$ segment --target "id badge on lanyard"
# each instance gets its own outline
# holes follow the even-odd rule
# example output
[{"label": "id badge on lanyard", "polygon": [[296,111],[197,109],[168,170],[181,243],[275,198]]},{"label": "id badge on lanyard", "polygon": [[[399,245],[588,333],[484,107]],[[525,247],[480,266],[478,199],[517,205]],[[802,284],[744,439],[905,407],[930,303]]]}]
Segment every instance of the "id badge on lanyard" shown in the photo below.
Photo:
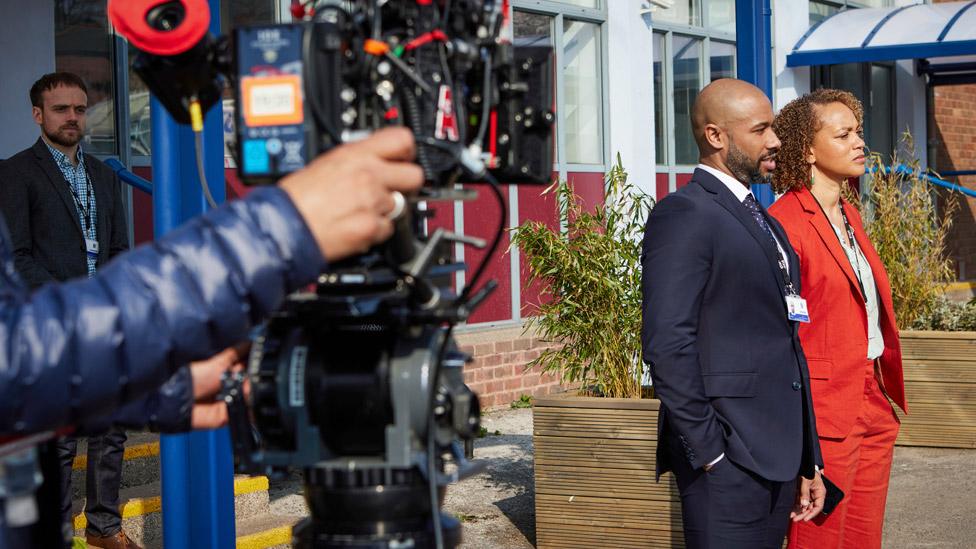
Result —
[{"label": "id badge on lanyard", "polygon": [[783,277],[786,289],[785,302],[789,320],[794,321],[808,323],[810,322],[810,318],[806,300],[797,294],[788,273],[785,261],[782,257],[778,263],[781,273]]},{"label": "id badge on lanyard", "polygon": [[788,294],[785,298],[788,315],[788,320],[809,323],[810,319],[806,300],[800,296],[795,294]]},{"label": "id badge on lanyard", "polygon": [[99,244],[97,239],[85,238],[86,250],[88,257],[97,258],[99,254]]}]

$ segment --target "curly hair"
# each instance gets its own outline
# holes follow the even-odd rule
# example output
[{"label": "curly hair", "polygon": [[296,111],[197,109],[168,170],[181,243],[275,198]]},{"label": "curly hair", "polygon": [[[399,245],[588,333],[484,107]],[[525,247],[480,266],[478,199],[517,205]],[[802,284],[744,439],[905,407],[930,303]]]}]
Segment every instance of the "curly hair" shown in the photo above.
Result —
[{"label": "curly hair", "polygon": [[852,93],[843,90],[822,88],[790,101],[778,114],[773,121],[773,129],[781,141],[781,146],[776,156],[776,168],[773,174],[773,188],[776,194],[810,187],[811,167],[807,160],[807,156],[817,131],[823,126],[814,106],[821,106],[833,103],[840,103],[846,106],[854,113],[859,127],[863,126],[863,108],[861,103]]}]

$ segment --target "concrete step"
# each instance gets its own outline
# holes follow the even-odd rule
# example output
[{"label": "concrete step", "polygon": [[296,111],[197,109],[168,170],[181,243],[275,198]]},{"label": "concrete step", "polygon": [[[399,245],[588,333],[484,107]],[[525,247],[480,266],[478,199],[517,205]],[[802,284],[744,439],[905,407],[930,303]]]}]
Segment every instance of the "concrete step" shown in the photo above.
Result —
[{"label": "concrete step", "polygon": [[[129,537],[141,545],[149,547],[162,545],[162,525],[160,487],[159,480],[150,483],[122,489],[120,493],[120,508],[123,520],[123,528]],[[235,505],[235,515],[238,521],[245,521],[254,517],[271,517],[268,492],[268,478],[263,476],[253,477],[239,476],[234,479]],[[83,538],[87,521],[83,511],[84,499],[79,499],[74,502],[73,508],[75,535]]]},{"label": "concrete step", "polygon": [[[160,455],[159,434],[141,433],[130,433],[125,445],[121,483],[123,489],[160,481]],[[78,451],[72,466],[72,487],[73,499],[81,499],[85,497],[87,458],[87,439],[80,439],[78,445]]]},{"label": "concrete step", "polygon": [[[236,520],[235,526],[236,536],[236,549],[291,549],[292,533],[292,528],[302,518],[261,514],[256,516]],[[154,539],[144,545],[144,549],[163,549],[162,539]],[[82,538],[76,538],[76,547],[88,547],[82,542]]]},{"label": "concrete step", "polygon": [[237,541],[236,545],[237,549],[282,549],[291,547],[292,528],[302,517],[293,516],[283,516],[268,514],[238,520],[236,526]]}]

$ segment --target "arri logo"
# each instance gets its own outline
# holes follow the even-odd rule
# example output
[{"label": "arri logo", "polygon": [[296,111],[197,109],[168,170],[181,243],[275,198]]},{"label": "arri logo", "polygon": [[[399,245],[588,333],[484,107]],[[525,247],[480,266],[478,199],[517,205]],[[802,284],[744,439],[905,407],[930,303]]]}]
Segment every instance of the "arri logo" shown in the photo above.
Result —
[{"label": "arri logo", "polygon": [[275,43],[279,42],[281,38],[280,33],[278,29],[265,29],[257,32],[257,38],[259,42],[266,43]]}]

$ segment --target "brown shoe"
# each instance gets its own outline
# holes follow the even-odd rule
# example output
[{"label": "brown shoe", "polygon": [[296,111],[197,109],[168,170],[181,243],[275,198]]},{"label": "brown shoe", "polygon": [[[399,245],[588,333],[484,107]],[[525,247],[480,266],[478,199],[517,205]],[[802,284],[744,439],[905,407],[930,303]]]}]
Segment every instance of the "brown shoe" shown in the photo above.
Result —
[{"label": "brown shoe", "polygon": [[120,529],[117,533],[111,536],[103,537],[95,536],[86,533],[86,544],[90,547],[105,549],[143,549],[134,542]]}]

